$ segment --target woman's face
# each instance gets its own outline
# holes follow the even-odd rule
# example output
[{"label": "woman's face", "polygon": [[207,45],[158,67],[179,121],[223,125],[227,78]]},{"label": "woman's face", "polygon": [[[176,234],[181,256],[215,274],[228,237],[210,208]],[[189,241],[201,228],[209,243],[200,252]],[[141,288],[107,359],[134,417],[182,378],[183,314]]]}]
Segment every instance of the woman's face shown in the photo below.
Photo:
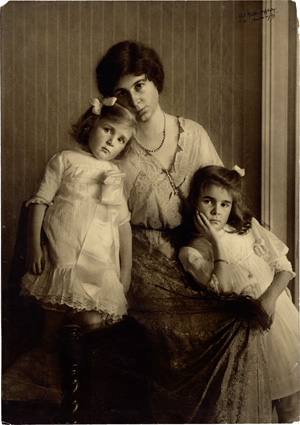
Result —
[{"label": "woman's face", "polygon": [[137,76],[133,74],[127,74],[118,81],[113,94],[118,98],[118,103],[129,110],[134,114],[135,114],[138,121],[147,121],[151,118],[158,107],[159,94],[157,89],[153,82],[148,80],[146,76],[144,75]]}]

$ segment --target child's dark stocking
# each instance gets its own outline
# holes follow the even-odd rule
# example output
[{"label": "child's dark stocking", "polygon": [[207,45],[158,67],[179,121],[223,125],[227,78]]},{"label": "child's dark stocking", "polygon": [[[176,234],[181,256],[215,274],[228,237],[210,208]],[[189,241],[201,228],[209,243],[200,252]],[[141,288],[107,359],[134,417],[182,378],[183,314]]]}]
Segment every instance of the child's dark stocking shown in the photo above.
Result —
[{"label": "child's dark stocking", "polygon": [[62,312],[59,312],[51,310],[44,310],[44,324],[43,343],[43,347],[46,352],[52,353],[58,350],[59,336],[59,331],[65,319],[66,314]]}]

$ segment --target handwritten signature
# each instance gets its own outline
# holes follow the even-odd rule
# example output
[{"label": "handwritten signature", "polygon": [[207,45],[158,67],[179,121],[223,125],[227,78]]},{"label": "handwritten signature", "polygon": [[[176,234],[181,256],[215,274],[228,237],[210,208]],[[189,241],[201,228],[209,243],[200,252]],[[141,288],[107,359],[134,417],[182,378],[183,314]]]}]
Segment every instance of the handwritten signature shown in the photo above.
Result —
[{"label": "handwritten signature", "polygon": [[243,23],[252,22],[256,22],[264,20],[270,21],[275,18],[276,14],[278,13],[277,8],[265,8],[267,9],[263,9],[251,11],[240,14],[239,13],[239,18],[238,22]]}]

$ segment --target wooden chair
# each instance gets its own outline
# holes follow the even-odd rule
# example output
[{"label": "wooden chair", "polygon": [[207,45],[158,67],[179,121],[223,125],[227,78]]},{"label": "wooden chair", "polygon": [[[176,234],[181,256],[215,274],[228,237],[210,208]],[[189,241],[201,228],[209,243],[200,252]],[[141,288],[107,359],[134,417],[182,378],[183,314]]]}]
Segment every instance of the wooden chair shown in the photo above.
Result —
[{"label": "wooden chair", "polygon": [[[148,401],[147,386],[147,357],[149,353],[143,328],[132,318],[126,317],[124,320],[105,328],[90,331],[71,324],[64,326],[61,331],[60,348],[60,360],[62,372],[62,381],[63,401],[43,400],[37,395],[36,399],[29,397],[30,401],[22,400],[18,394],[7,399],[2,395],[2,420],[9,423],[92,423],[152,423]],[[3,343],[2,372],[6,370],[25,353],[38,345],[42,331],[42,313],[40,308],[18,296],[20,281],[25,272],[26,245],[28,210],[23,203],[21,211],[13,259],[7,289],[2,297],[2,339]],[[34,363],[30,367],[35,368]]]},{"label": "wooden chair", "polygon": [[67,326],[62,329],[62,362],[64,373],[63,383],[64,399],[62,410],[68,423],[111,423],[152,423],[148,398],[147,373],[147,357],[149,352],[143,329],[134,319],[127,317],[124,320],[108,327],[89,331],[74,325]]}]

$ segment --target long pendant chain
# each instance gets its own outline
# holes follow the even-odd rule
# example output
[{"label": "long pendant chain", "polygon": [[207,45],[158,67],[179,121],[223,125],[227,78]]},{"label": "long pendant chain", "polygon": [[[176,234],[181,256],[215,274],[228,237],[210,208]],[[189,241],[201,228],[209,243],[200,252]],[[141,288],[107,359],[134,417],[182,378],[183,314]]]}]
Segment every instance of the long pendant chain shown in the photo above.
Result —
[{"label": "long pendant chain", "polygon": [[168,179],[171,186],[173,190],[173,192],[171,192],[170,197],[170,199],[172,195],[177,195],[179,191],[178,189],[182,186],[186,179],[185,177],[182,182],[179,186],[176,187],[175,183],[171,175],[167,169],[163,168],[162,167],[162,171],[166,173]]},{"label": "long pendant chain", "polygon": [[[160,150],[162,147],[165,141],[166,133],[166,117],[164,111],[162,111],[164,118],[163,137],[161,142],[159,146],[155,149],[148,149],[144,147],[145,150],[149,153],[154,153]],[[167,173],[166,174],[173,191],[170,196],[179,194],[178,193],[178,190],[185,180],[184,178],[183,182],[177,188],[172,177],[168,170],[164,168],[162,168],[163,172]]]},{"label": "long pendant chain", "polygon": [[178,194],[178,189],[175,185],[174,181],[172,177],[168,171],[168,170],[164,168],[162,169],[166,174],[168,179],[171,186],[173,190],[173,194],[176,195]]}]

